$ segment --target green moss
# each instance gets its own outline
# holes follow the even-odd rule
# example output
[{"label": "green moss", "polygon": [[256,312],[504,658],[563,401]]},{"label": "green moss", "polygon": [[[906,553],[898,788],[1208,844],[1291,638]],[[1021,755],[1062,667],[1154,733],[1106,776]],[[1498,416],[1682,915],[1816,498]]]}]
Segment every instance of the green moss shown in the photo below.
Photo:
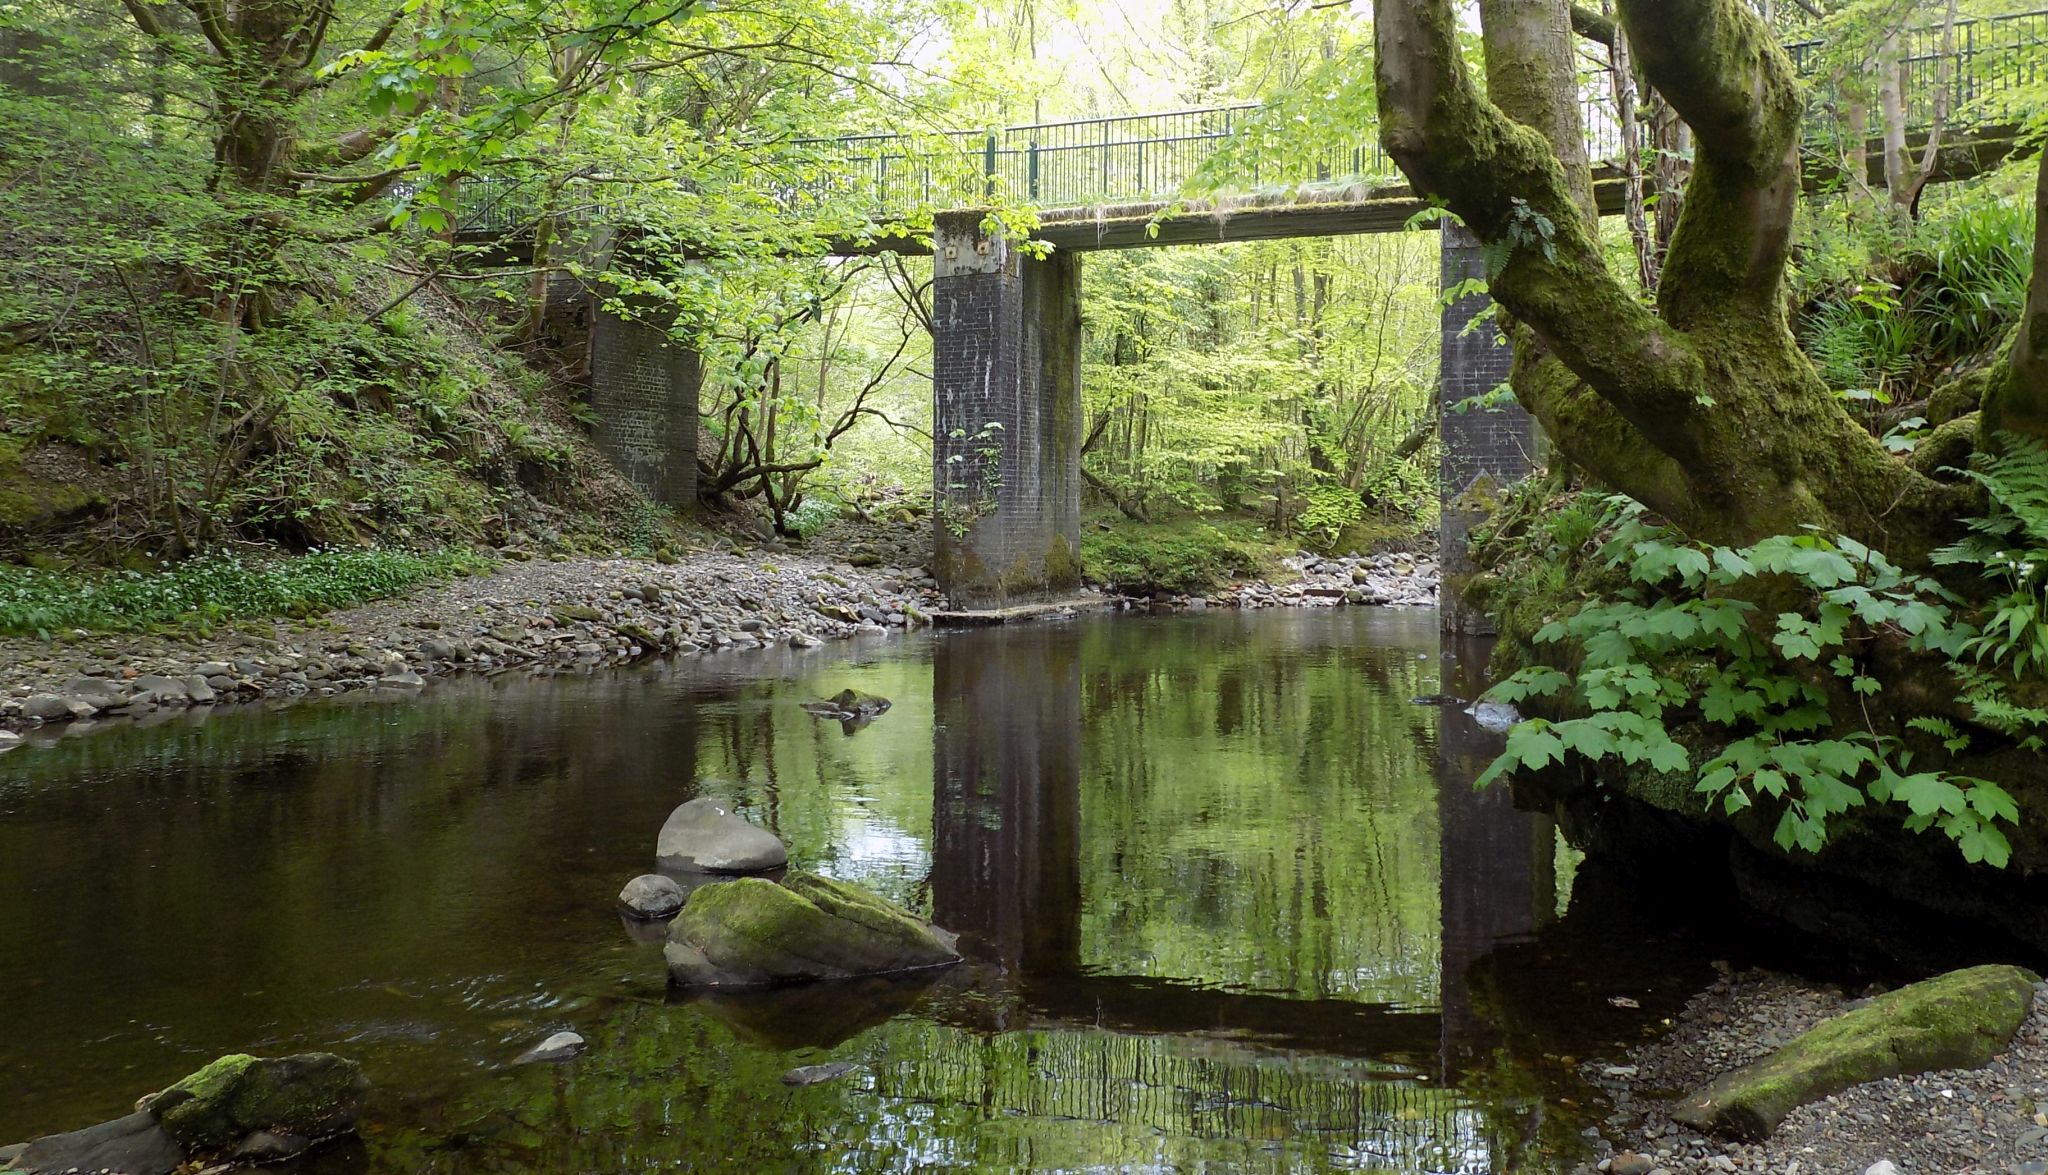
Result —
[{"label": "green moss", "polygon": [[0,452],[0,532],[36,530],[80,516],[106,506],[105,497],[85,487],[35,476],[22,469],[18,459],[9,453]]},{"label": "green moss", "polygon": [[2018,967],[1992,965],[1957,971],[1882,995],[1862,1007],[1821,1023],[1764,1059],[1730,1073],[1684,1099],[1671,1116],[1684,1125],[1747,1140],[1764,1139],[1794,1108],[1852,1086],[1888,1076],[1981,1066],[2005,1048],[2029,1012],[2039,977]]},{"label": "green moss", "polygon": [[958,957],[927,926],[906,911],[858,887],[800,871],[790,873],[782,885],[762,878],[744,878],[698,888],[670,927],[667,955],[672,977],[678,984],[743,986],[900,972],[956,962]]},{"label": "green moss", "polygon": [[1044,581],[1048,587],[1061,590],[1070,590],[1078,587],[1081,581],[1082,569],[1075,549],[1064,536],[1056,535],[1048,544],[1044,559]]},{"label": "green moss", "polygon": [[313,1053],[269,1060],[241,1053],[222,1057],[151,1098],[146,1106],[167,1132],[189,1151],[204,1153],[224,1149],[253,1131],[270,1129],[316,1139],[350,1128],[360,1110],[365,1083],[356,1064],[333,1054]]}]

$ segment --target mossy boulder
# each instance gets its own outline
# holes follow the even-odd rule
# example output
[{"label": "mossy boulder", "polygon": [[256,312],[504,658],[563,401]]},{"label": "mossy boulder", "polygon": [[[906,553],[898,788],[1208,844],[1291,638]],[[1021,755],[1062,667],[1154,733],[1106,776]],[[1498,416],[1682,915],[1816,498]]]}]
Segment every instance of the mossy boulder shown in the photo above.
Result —
[{"label": "mossy boulder", "polygon": [[45,530],[94,513],[107,505],[106,497],[82,478],[83,461],[61,446],[51,450],[39,450],[24,457],[0,446],[0,534]]},{"label": "mossy boulder", "polygon": [[780,884],[757,877],[698,888],[670,926],[665,953],[672,983],[684,987],[747,987],[914,972],[959,963],[951,936],[857,885],[794,871]]},{"label": "mossy boulder", "polygon": [[332,1054],[310,1053],[280,1058],[261,1058],[245,1054],[227,1055],[146,1100],[143,1106],[190,1153],[220,1152],[253,1133],[265,1131],[316,1140],[352,1130],[362,1107],[366,1083],[357,1064]]},{"label": "mossy boulder", "polygon": [[1671,1118],[1693,1128],[1746,1141],[1765,1139],[1793,1109],[1850,1087],[1890,1076],[1980,1067],[2006,1048],[2028,1014],[2039,977],[2017,967],[1990,965],[1961,970],[1901,988],[1814,1027],[1765,1058],[1727,1074],[1682,1100]]}]

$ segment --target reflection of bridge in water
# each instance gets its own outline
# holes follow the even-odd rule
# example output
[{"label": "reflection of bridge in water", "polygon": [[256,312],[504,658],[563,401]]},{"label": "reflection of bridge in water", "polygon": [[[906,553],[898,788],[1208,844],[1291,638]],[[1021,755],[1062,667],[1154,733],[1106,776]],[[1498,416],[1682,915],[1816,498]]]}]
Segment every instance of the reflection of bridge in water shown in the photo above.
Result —
[{"label": "reflection of bridge in water", "polygon": [[[1433,1006],[1290,995],[1086,967],[1084,910],[1105,895],[1084,893],[1082,631],[1051,624],[937,643],[933,664],[934,768],[932,911],[935,921],[962,934],[962,949],[990,981],[965,980],[988,998],[936,1000],[929,1010],[945,1024],[972,1032],[980,1045],[963,1053],[956,1039],[880,1087],[883,1094],[918,1101],[971,1101],[989,1111],[1073,1119],[1215,1140],[1286,1140],[1404,1169],[1494,1171],[1544,1112],[1535,1098],[1480,1109],[1453,1087],[1489,1059],[1496,1043],[1465,982],[1470,964],[1503,944],[1527,940],[1555,911],[1553,838],[1548,819],[1513,810],[1505,789],[1477,791],[1469,783],[1492,753],[1489,737],[1448,711],[1435,740],[1440,979]],[[1463,648],[1459,665],[1483,665],[1481,653]],[[1415,706],[1416,725],[1426,734],[1429,711]],[[1123,880],[1090,875],[1095,886]]]}]

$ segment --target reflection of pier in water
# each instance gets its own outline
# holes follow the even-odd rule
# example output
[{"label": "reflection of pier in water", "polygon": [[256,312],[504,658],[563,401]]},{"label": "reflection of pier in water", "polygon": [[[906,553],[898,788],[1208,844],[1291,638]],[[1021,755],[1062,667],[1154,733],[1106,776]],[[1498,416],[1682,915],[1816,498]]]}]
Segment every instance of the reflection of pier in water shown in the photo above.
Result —
[{"label": "reflection of pier in water", "polygon": [[[1552,835],[1547,820],[1512,810],[1505,789],[1477,792],[1469,784],[1498,742],[1447,710],[1435,745],[1440,973],[1438,1008],[1408,1008],[1341,998],[1307,999],[1141,976],[1107,974],[1083,968],[1082,632],[1056,624],[980,634],[972,642],[938,639],[933,666],[934,761],[933,914],[938,923],[960,932],[970,960],[1003,976],[998,999],[944,1002],[943,1021],[987,1036],[957,1038],[889,1092],[916,1100],[966,1099],[985,1108],[1142,1127],[1206,1139],[1317,1138],[1358,1158],[1452,1170],[1487,1169],[1502,1128],[1445,1087],[1484,1062],[1496,1042],[1471,1000],[1465,971],[1498,943],[1527,940],[1554,910]],[[1473,685],[1451,679],[1457,666],[1483,667],[1483,649],[1459,648],[1460,661],[1445,663],[1446,691]]]}]

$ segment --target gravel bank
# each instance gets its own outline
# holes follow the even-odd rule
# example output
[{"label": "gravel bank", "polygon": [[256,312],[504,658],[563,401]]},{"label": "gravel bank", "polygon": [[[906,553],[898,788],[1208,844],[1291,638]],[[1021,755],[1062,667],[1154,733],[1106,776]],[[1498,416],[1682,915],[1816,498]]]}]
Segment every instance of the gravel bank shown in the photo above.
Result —
[{"label": "gravel bank", "polygon": [[1768,1172],[1774,1175],[1887,1175],[1888,1170],[1910,1175],[2048,1175],[2048,988],[2037,989],[2034,1007],[2008,1052],[1981,1070],[1929,1073],[1868,1083],[1796,1110],[1769,1140],[1752,1146],[1704,1138],[1670,1122],[1671,1100],[1728,1070],[1761,1057],[1799,1033],[1875,991],[1850,992],[1764,971],[1725,975],[1689,1003],[1670,1034],[1636,1051],[1628,1066],[1592,1068],[1589,1075],[1612,1095],[1615,1108],[1603,1131],[1620,1149],[1596,1169],[1620,1175]]},{"label": "gravel bank", "polygon": [[1240,582],[1202,597],[1162,592],[1143,602],[1169,610],[1201,610],[1212,607],[1256,609],[1279,607],[1324,607],[1345,606],[1435,607],[1438,601],[1439,573],[1435,559],[1405,552],[1374,555],[1319,556],[1305,552],[1282,562],[1296,578]]},{"label": "gravel bank", "polygon": [[0,751],[22,743],[22,734],[60,726],[74,732],[167,709],[297,697],[323,697],[361,689],[418,689],[439,675],[618,663],[649,655],[784,644],[807,648],[859,632],[918,627],[938,603],[925,569],[856,568],[845,562],[777,555],[765,558],[712,551],[669,565],[630,559],[511,562],[491,574],[431,585],[399,597],[306,620],[248,622],[194,638],[123,634],[65,637],[53,641],[0,637],[0,732]]}]

